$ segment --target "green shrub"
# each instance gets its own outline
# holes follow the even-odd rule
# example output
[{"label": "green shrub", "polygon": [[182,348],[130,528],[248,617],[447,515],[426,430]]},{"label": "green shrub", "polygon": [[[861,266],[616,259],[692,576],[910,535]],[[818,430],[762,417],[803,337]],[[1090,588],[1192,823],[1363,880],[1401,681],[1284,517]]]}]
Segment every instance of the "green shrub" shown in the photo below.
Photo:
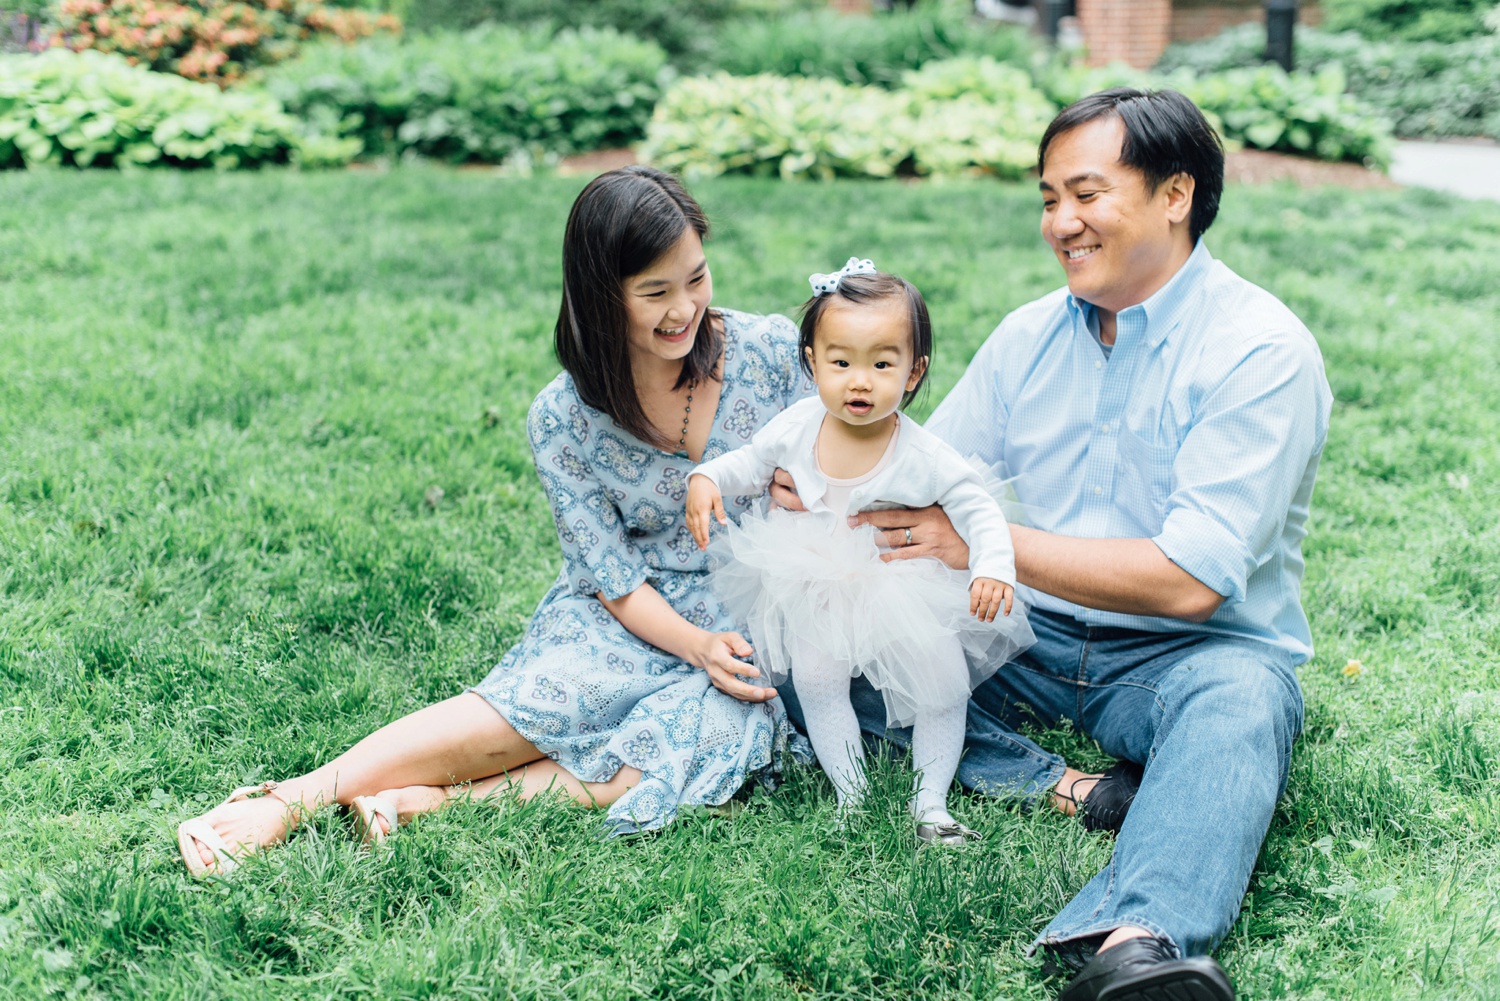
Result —
[{"label": "green shrub", "polygon": [[[1315,74],[1300,71],[1290,74],[1251,55],[1253,44],[1245,31],[1227,42],[1215,41],[1217,63],[1182,60],[1180,47],[1152,73],[1117,64],[1094,69],[1069,59],[1055,59],[1037,64],[1032,70],[1043,93],[1062,107],[1090,93],[1110,87],[1174,88],[1197,102],[1226,140],[1258,148],[1312,156],[1320,159],[1366,161],[1383,169],[1389,165],[1392,152],[1390,125],[1378,111],[1344,93],[1345,78],[1339,65],[1328,65]],[[1264,29],[1259,27],[1260,49],[1264,48]]]},{"label": "green shrub", "polygon": [[665,55],[659,46],[606,29],[565,30],[554,35],[545,27],[523,30],[494,25],[463,33],[440,33],[403,39],[374,39],[354,46],[310,45],[299,59],[268,74],[265,86],[293,113],[309,121],[316,130],[360,140],[365,155],[417,154],[453,162],[499,162],[518,155],[564,154],[633,142],[642,136],[664,81]]},{"label": "green shrub", "polygon": [[690,178],[730,173],[826,178],[837,176],[889,177],[910,155],[895,124],[907,108],[901,98],[880,89],[855,87],[826,79],[795,79],[768,74],[749,77],[718,76],[681,79],[669,89],[655,108],[642,158]]},{"label": "green shrub", "polygon": [[1320,0],[1326,27],[1331,31],[1354,30],[1368,38],[1416,41],[1456,42],[1486,31],[1485,18],[1495,5],[1494,0]]},{"label": "green shrub", "polygon": [[1339,66],[1331,65],[1313,75],[1302,73],[1288,74],[1278,66],[1267,65],[1252,69],[1235,69],[1207,76],[1196,76],[1185,72],[1164,81],[1192,98],[1204,111],[1218,116],[1224,137],[1261,149],[1296,153],[1334,161],[1344,160],[1367,161],[1383,169],[1389,166],[1393,151],[1389,123],[1345,93],[1345,78]]},{"label": "green shrub", "polygon": [[787,76],[824,77],[859,85],[899,86],[905,71],[959,55],[988,55],[1002,62],[1025,64],[1035,47],[1023,30],[975,22],[963,9],[941,4],[869,17],[851,16],[824,9],[753,21],[738,22],[718,36],[712,59],[714,69],[741,76],[771,73]]},{"label": "green shrub", "polygon": [[[890,177],[898,173],[941,176],[979,173],[1018,179],[1034,164],[1036,146],[1053,108],[1019,71],[987,59],[968,59],[952,67],[936,64],[907,78],[909,89],[889,90],[843,84],[833,80],[774,76],[733,77],[726,74],[678,81],[662,99],[651,122],[644,157],[666,168],[693,177],[731,172],[825,179],[840,176]],[[956,80],[976,80],[976,92],[949,97]]]},{"label": "green shrub", "polygon": [[[1344,69],[1349,93],[1390,120],[1396,135],[1421,137],[1488,135],[1500,139],[1500,36],[1486,35],[1451,44],[1432,42],[1372,42],[1352,32],[1333,34],[1300,27],[1295,36],[1297,68],[1313,72],[1335,63]],[[1265,33],[1258,26],[1248,25],[1228,30],[1209,40],[1169,48],[1158,68],[1168,71],[1187,68],[1204,74],[1238,66],[1259,66]]]},{"label": "green shrub", "polygon": [[520,28],[544,23],[569,28],[591,27],[610,28],[658,43],[674,60],[699,65],[713,49],[715,34],[720,26],[741,12],[746,0],[694,0],[690,4],[674,0],[415,0],[408,16],[408,27],[419,32],[467,30],[485,23],[501,23]]},{"label": "green shrub", "polygon": [[215,87],[130,65],[121,55],[53,50],[38,56],[22,55],[0,56],[0,168],[51,166],[104,167],[161,166],[235,168],[294,160],[310,164],[345,163],[353,150],[325,139],[301,138],[299,125],[270,96],[253,91],[224,92]]},{"label": "green shrub", "polygon": [[350,41],[381,31],[400,32],[400,21],[389,15],[373,15],[314,0],[62,0],[56,10],[57,31],[52,44],[79,51],[87,49],[119,53],[150,68],[224,86],[239,82],[250,70],[289,59],[306,39],[326,37]]},{"label": "green shrub", "polygon": [[966,56],[932,63],[904,75],[901,93],[908,101],[910,138],[916,172],[942,176],[978,172],[1019,179],[1035,164],[1037,145],[1057,107],[1035,86],[1025,70],[984,57]]}]

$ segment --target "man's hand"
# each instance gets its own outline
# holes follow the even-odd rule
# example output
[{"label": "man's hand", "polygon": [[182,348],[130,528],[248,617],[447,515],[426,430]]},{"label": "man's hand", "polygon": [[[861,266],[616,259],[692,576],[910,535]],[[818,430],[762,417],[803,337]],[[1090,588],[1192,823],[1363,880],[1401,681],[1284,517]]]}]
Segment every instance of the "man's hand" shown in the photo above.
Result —
[{"label": "man's hand", "polygon": [[773,481],[769,490],[771,499],[775,505],[785,510],[798,512],[806,510],[797,491],[794,481],[790,473],[778,467],[773,473]]},{"label": "man's hand", "polygon": [[971,604],[970,613],[981,621],[992,622],[1001,610],[1006,617],[1011,614],[1014,589],[1004,582],[988,578],[977,578],[970,584]]},{"label": "man's hand", "polygon": [[722,525],[729,524],[724,507],[721,494],[716,484],[706,476],[699,474],[690,477],[686,502],[686,524],[693,538],[701,550],[706,550],[709,541],[711,516]]},{"label": "man's hand", "polygon": [[883,543],[893,551],[881,555],[887,561],[933,556],[955,570],[968,570],[969,549],[941,507],[935,505],[923,508],[864,512],[850,519],[852,525],[870,524],[879,528]]},{"label": "man's hand", "polygon": [[749,643],[737,632],[710,633],[705,630],[686,659],[706,671],[712,684],[722,692],[742,701],[763,703],[778,695],[774,688],[757,686],[747,683],[736,676],[758,678],[760,674],[757,668],[743,660],[754,653]]}]

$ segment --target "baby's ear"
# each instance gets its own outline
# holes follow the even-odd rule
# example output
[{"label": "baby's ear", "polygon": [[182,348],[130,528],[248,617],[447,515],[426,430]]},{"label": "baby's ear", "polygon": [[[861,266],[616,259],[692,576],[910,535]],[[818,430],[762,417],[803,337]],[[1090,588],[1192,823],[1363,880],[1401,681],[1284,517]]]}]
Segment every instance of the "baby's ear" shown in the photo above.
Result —
[{"label": "baby's ear", "polygon": [[804,356],[808,365],[811,366],[814,361],[814,354],[812,346],[808,346],[803,348]]},{"label": "baby's ear", "polygon": [[908,378],[905,389],[910,392],[916,389],[927,369],[929,361],[929,356],[921,356],[916,361]]}]

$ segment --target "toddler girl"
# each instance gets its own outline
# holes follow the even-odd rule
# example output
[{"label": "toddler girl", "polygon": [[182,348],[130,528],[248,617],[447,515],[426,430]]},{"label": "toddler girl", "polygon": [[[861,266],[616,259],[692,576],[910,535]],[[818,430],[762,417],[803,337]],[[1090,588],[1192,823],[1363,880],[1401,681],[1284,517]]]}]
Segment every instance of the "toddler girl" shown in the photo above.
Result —
[{"label": "toddler girl", "polygon": [[[806,511],[750,514],[715,544],[719,564],[709,582],[727,609],[750,630],[757,644],[756,666],[776,682],[792,672],[813,748],[836,789],[841,809],[858,805],[864,788],[863,752],[857,720],[849,699],[850,678],[864,674],[884,697],[889,725],[912,726],[912,758],[920,773],[911,805],[919,840],[954,845],[979,836],[949,815],[945,799],[962,751],[971,688],[1035,641],[1022,609],[1012,616],[1014,557],[1007,521],[978,474],[957,452],[901,413],[925,379],[931,352],[931,326],[924,300],[910,282],[876,271],[871,261],[852,258],[839,273],[810,277],[814,294],[803,307],[799,344],[803,366],[817,383],[818,395],[794,404],[768,423],[747,445],[697,466],[688,482],[687,525],[700,548],[707,547],[712,518],[727,525],[722,497],[761,494],[779,466],[791,473]],[[866,510],[923,507],[939,503],[970,548],[970,573],[953,571],[934,558],[882,562],[874,527],[849,528],[848,517]]]}]

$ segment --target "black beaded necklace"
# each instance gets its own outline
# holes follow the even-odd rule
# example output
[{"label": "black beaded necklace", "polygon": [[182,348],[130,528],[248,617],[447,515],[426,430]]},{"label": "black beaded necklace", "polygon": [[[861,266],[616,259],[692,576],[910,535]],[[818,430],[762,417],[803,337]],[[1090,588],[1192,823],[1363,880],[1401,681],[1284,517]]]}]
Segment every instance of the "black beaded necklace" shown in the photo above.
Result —
[{"label": "black beaded necklace", "polygon": [[683,455],[687,455],[686,440],[690,420],[691,406],[695,389],[697,384],[696,380],[691,380],[688,385],[687,401],[684,410],[684,419],[678,447]]}]

